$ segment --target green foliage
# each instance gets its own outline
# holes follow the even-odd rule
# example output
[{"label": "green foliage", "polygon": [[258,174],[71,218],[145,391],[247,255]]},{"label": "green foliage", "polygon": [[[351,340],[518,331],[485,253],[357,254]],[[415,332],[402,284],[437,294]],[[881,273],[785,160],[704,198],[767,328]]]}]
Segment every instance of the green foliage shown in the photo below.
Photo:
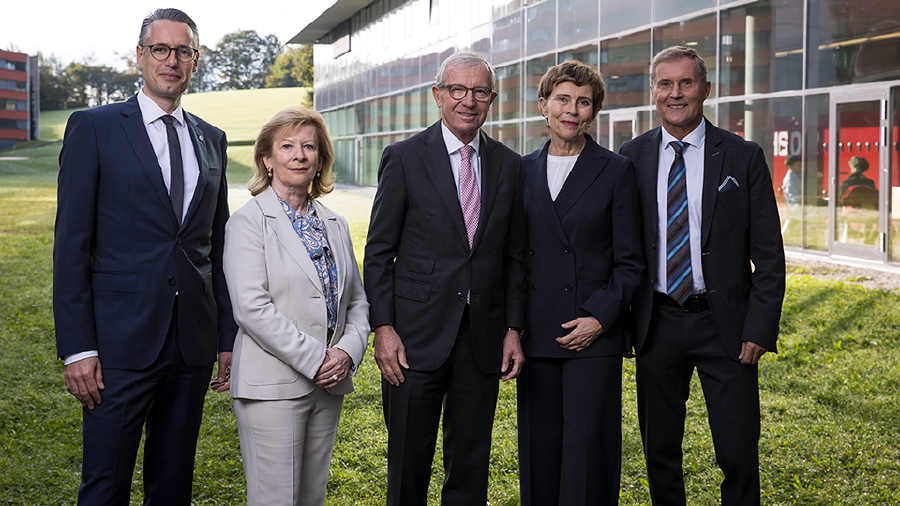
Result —
[{"label": "green foliage", "polygon": [[263,87],[268,69],[273,64],[281,49],[280,43],[275,35],[259,36],[255,30],[244,30],[226,34],[216,46],[216,60],[221,79],[219,89],[254,89]]},{"label": "green foliage", "polygon": [[266,88],[295,87],[312,87],[314,74],[313,51],[313,45],[304,45],[299,47],[287,49],[277,57],[266,78]]},{"label": "green foliage", "polygon": [[[760,443],[763,502],[770,505],[900,505],[900,442],[896,434],[900,422],[900,314],[897,293],[867,290],[848,283],[821,281],[800,275],[789,277],[778,354],[766,354],[760,362],[760,392],[763,422]],[[55,356],[51,306],[51,258],[58,143],[27,151],[28,161],[0,161],[0,318],[0,369],[5,373],[0,389],[0,504],[29,505],[75,504],[81,464],[80,408],[64,390],[61,367]],[[370,350],[355,379],[357,391],[346,397],[328,487],[327,505],[382,505],[386,476],[386,434],[381,411],[380,378]],[[208,393],[197,455],[194,484],[194,504],[244,504],[245,488],[236,425],[228,396]],[[684,444],[688,504],[717,504],[721,474],[716,464],[700,383],[693,381]],[[501,385],[492,446],[490,505],[518,505],[515,381]],[[649,505],[635,403],[633,361],[625,360],[623,368],[623,442],[620,505]],[[361,263],[371,199],[338,190],[323,199],[326,205],[349,218],[357,259]],[[236,174],[249,175],[250,146],[229,150],[230,204],[233,209],[250,198]],[[442,453],[438,444],[428,504],[438,504]],[[132,504],[142,500],[140,465],[133,479]]]}]

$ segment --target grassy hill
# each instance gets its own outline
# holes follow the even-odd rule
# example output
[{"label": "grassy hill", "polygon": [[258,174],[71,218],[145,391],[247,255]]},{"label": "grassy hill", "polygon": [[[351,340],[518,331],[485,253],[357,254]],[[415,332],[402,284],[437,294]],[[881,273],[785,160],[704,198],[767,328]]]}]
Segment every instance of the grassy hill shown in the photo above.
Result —
[{"label": "grassy hill", "polygon": [[[223,91],[204,93],[185,94],[182,101],[183,108],[225,131],[230,142],[254,140],[260,128],[277,112],[287,107],[305,104],[309,89],[305,88],[273,88],[269,89]],[[62,140],[66,122],[70,114],[78,109],[57,111],[46,111],[41,113],[41,141]]]},{"label": "grassy hill", "polygon": [[[184,109],[202,118],[208,122],[224,130],[230,143],[244,144],[255,139],[260,128],[277,112],[287,107],[305,104],[309,90],[305,88],[271,88],[273,89],[241,90],[186,94],[182,100]],[[78,109],[56,111],[46,111],[41,113],[41,140],[24,143],[19,143],[18,152],[23,156],[49,158],[57,157],[61,144],[39,148],[39,151],[21,152],[23,148],[50,141],[59,141],[63,139],[66,123],[70,115]],[[252,174],[252,146],[244,145],[232,145],[228,151],[228,160],[227,177],[232,186],[243,187]],[[30,165],[27,161],[19,166]],[[0,174],[5,170],[0,165]],[[52,176],[55,182],[55,170]]]}]

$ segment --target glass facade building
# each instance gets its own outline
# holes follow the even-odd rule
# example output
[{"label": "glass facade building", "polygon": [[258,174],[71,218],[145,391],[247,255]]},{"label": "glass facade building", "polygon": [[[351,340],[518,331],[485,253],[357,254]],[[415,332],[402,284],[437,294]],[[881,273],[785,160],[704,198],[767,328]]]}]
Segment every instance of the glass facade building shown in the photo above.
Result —
[{"label": "glass facade building", "polygon": [[[766,153],[781,216],[786,248],[886,263],[900,262],[900,2],[893,0],[559,0],[379,0],[370,3],[341,0],[302,30],[290,42],[315,44],[315,107],[324,115],[335,144],[339,180],[375,186],[382,148],[417,132],[440,118],[430,91],[441,60],[461,48],[481,52],[498,69],[498,97],[483,129],[522,155],[539,148],[548,138],[537,104],[537,83],[548,67],[572,58],[600,67],[608,91],[593,132],[599,143],[614,150],[623,142],[660,124],[649,94],[649,63],[654,53],[673,44],[694,47],[706,60],[713,91],[705,104],[705,116],[715,124],[758,143]],[[849,198],[845,182],[851,174],[850,159],[865,158],[875,190],[865,196]],[[789,175],[784,161],[797,156],[801,165],[800,176]],[[789,183],[799,188],[800,198],[788,204],[784,192]]]}]

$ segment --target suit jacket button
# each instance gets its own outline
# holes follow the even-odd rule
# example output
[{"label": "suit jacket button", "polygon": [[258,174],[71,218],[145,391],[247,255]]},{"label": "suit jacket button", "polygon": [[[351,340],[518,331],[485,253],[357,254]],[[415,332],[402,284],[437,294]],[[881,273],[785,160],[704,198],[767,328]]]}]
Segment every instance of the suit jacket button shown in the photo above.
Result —
[{"label": "suit jacket button", "polygon": [[565,291],[569,292],[573,290],[573,286],[571,284],[566,284],[563,288]]},{"label": "suit jacket button", "polygon": [[532,283],[531,286],[532,291],[536,291],[536,285]]},{"label": "suit jacket button", "polygon": [[571,249],[567,247],[564,249],[564,253],[569,254],[571,253]]},{"label": "suit jacket button", "polygon": [[535,254],[535,252],[533,248],[529,248],[529,255],[534,256]]},{"label": "suit jacket button", "polygon": [[182,239],[181,237],[177,237],[175,241],[177,245],[181,245],[182,243]]},{"label": "suit jacket button", "polygon": [[176,283],[176,281],[174,277],[170,277],[167,279],[167,283],[171,286],[174,286]]},{"label": "suit jacket button", "polygon": [[458,292],[457,297],[459,298],[457,299],[461,301],[465,300],[465,294],[461,293],[463,292]]}]

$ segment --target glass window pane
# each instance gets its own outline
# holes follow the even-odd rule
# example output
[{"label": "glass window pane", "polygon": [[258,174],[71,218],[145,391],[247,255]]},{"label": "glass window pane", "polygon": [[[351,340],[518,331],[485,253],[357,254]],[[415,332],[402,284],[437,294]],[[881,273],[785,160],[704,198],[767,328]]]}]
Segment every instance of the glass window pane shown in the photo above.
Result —
[{"label": "glass window pane", "polygon": [[493,23],[493,32],[492,63],[496,65],[504,62],[518,59],[522,57],[523,42],[522,38],[523,12],[520,11],[514,14],[498,20]]},{"label": "glass window pane", "polygon": [[880,203],[880,157],[879,142],[881,138],[881,100],[863,101],[838,104],[836,116],[837,130],[837,168],[835,172],[837,189],[835,212],[835,240],[843,244],[875,245],[879,234],[879,226],[878,222]]},{"label": "glass window pane", "polygon": [[654,0],[653,5],[653,22],[662,21],[696,11],[716,6],[718,0]]},{"label": "glass window pane", "polygon": [[888,163],[891,182],[890,226],[888,228],[890,237],[891,261],[896,262],[900,261],[900,87],[894,87],[891,91],[890,131]]},{"label": "glass window pane", "polygon": [[574,60],[599,68],[598,59],[598,49],[597,45],[593,44],[591,45],[558,53],[557,61],[560,63],[567,61]]},{"label": "glass window pane", "polygon": [[649,92],[649,67],[651,56],[650,31],[648,30],[613,39],[601,41],[600,58],[600,71],[604,76],[606,84],[606,97],[604,107],[608,109],[644,105],[650,103]]},{"label": "glass window pane", "polygon": [[898,4],[896,0],[810,0],[808,14],[809,22],[807,60],[808,64],[807,83],[810,88],[866,82],[900,79],[900,46],[897,36],[900,31],[898,27]]},{"label": "glass window pane", "polygon": [[601,5],[600,22],[600,35],[605,36],[648,24],[651,22],[651,0],[604,0]]},{"label": "glass window pane", "polygon": [[559,26],[558,35],[558,47],[564,47],[584,41],[597,38],[598,22],[598,7],[600,3],[596,0],[559,0],[558,19]]},{"label": "glass window pane", "polygon": [[547,122],[542,120],[543,121],[532,121],[525,123],[525,145],[522,153],[523,155],[531,153],[542,148],[543,146],[549,138],[549,130],[547,127]]},{"label": "glass window pane", "polygon": [[498,19],[507,15],[520,9],[522,5],[522,0],[493,0],[493,18]]},{"label": "glass window pane", "polygon": [[424,123],[423,128],[432,125],[440,119],[440,110],[435,103],[431,86],[421,88],[423,89],[422,98],[422,102],[425,113]]},{"label": "glass window pane", "polygon": [[498,96],[493,105],[491,111],[491,117],[494,121],[520,118],[522,106],[521,103],[521,63],[496,68],[498,79]]},{"label": "glass window pane", "polygon": [[538,87],[540,80],[549,68],[555,65],[556,57],[554,53],[541,58],[530,60],[526,63],[526,71],[525,78],[526,82],[525,95],[525,117],[541,115],[538,103]]},{"label": "glass window pane", "polygon": [[725,96],[798,89],[802,88],[802,47],[803,5],[801,0],[766,0],[759,3],[722,12],[721,33],[721,95]]},{"label": "glass window pane", "polygon": [[356,139],[348,139],[344,140],[338,140],[333,143],[335,159],[332,168],[336,181],[340,182],[355,183],[355,161],[354,156],[356,145]]},{"label": "glass window pane", "polygon": [[[707,66],[708,81],[716,82],[716,42],[717,36],[716,17],[714,15],[670,24],[655,28],[654,33],[653,55],[668,47],[679,45],[691,47],[696,50],[705,61]],[[715,96],[715,85],[710,94],[710,99]]]},{"label": "glass window pane", "polygon": [[784,163],[788,156],[799,156],[801,151],[800,133],[801,129],[802,101],[801,97],[750,100],[720,104],[719,109],[719,120],[721,127],[760,145],[768,165],[783,227],[783,234],[786,244],[800,246],[800,228],[799,203],[788,209],[784,195],[784,186],[787,182],[794,186],[790,191],[800,192],[800,174],[786,178],[787,169]]},{"label": "glass window pane", "polygon": [[520,145],[520,123],[513,123],[494,126],[493,131],[496,135],[495,139],[505,145],[516,153],[521,153],[519,149]]},{"label": "glass window pane", "polygon": [[601,113],[595,121],[597,122],[597,140],[598,144],[609,149],[610,145],[609,140],[610,129],[609,124],[610,119],[608,114]]},{"label": "glass window pane", "polygon": [[556,0],[548,0],[527,9],[526,18],[527,55],[531,55],[554,50],[556,47]]}]

